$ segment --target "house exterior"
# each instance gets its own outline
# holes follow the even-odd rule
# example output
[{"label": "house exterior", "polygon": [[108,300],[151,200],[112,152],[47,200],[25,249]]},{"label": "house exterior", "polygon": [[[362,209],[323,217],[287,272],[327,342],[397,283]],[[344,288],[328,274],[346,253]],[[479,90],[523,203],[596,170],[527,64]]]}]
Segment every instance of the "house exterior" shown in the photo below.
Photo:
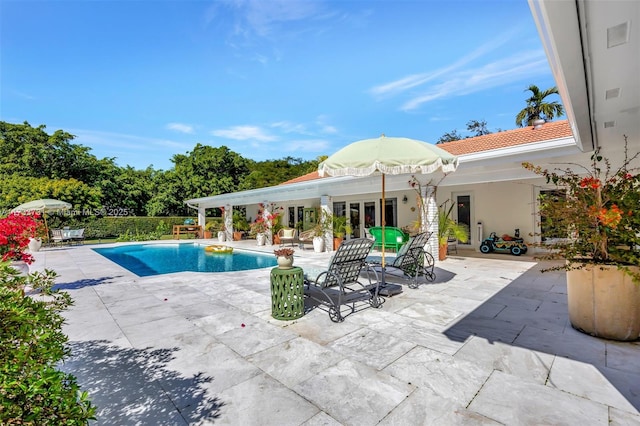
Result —
[{"label": "house exterior", "polygon": [[[467,244],[475,249],[490,232],[513,234],[517,231],[528,242],[534,242],[541,230],[536,220],[537,200],[539,193],[554,188],[542,179],[521,167],[524,161],[551,168],[567,163],[589,165],[591,155],[596,147],[615,164],[624,154],[624,134],[628,139],[628,147],[634,151],[640,148],[640,53],[640,2],[605,2],[591,1],[567,2],[530,0],[529,4],[540,35],[566,111],[567,119],[546,123],[539,128],[527,127],[438,145],[459,158],[459,166],[456,172],[446,175],[417,176],[424,193],[418,194],[409,184],[410,175],[386,176],[386,225],[403,227],[411,225],[418,217],[416,195],[428,201],[433,194],[437,206],[449,201],[454,203],[453,218],[469,225],[470,239]],[[290,226],[309,218],[315,208],[321,208],[337,214],[347,216],[353,229],[352,238],[364,237],[368,226],[380,226],[380,176],[358,177],[319,177],[317,173],[312,173],[272,187],[188,200],[188,205],[197,209],[199,222],[204,224],[206,208],[225,207],[227,232],[232,228],[230,211],[235,206],[245,206],[248,218],[256,219],[261,204],[267,211],[277,209],[283,216],[283,225]],[[435,253],[438,245],[432,243],[431,250]],[[392,135],[408,137],[413,135]]]}]

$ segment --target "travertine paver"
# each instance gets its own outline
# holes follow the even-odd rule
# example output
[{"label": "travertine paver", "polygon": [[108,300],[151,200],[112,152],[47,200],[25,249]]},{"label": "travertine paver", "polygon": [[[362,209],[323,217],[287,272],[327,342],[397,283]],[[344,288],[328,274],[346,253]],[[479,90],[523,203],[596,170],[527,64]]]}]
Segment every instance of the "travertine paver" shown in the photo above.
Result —
[{"label": "travertine paver", "polygon": [[[640,342],[622,343],[593,338],[573,330],[567,320],[565,274],[553,272],[542,274],[530,256],[484,256],[463,250],[437,265],[435,283],[424,283],[386,300],[380,309],[363,308],[338,325],[330,321],[327,311],[310,305],[304,317],[293,321],[279,321],[271,318],[269,269],[213,274],[188,272],[140,278],[101,257],[86,246],[39,251],[34,268],[53,268],[59,273],[58,284],[75,298],[75,304],[66,314],[65,328],[73,355],[61,368],[74,374],[98,407],[98,425],[153,424],[277,424],[306,425],[441,424],[490,425],[499,424],[640,425]],[[296,249],[296,264],[305,268],[323,268],[331,254]],[[257,250],[252,240],[229,244]]]}]

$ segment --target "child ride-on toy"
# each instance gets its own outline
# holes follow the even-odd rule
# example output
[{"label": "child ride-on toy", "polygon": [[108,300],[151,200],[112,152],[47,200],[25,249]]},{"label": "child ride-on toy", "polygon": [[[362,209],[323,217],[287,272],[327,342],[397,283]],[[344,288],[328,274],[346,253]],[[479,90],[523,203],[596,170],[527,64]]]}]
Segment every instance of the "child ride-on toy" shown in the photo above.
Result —
[{"label": "child ride-on toy", "polygon": [[524,242],[523,238],[512,237],[506,234],[501,237],[498,237],[495,232],[492,232],[489,237],[482,242],[480,246],[480,251],[483,253],[497,252],[504,253],[508,252],[516,256],[526,253],[528,248]]}]

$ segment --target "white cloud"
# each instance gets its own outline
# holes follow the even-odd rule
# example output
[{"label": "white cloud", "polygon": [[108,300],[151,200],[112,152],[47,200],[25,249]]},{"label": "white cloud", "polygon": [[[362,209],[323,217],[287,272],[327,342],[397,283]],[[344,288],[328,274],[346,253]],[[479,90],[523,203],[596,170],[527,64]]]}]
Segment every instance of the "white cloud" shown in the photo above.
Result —
[{"label": "white cloud", "polygon": [[[411,110],[426,102],[447,96],[458,91],[457,88],[461,88],[461,93],[466,87],[467,93],[478,90],[467,91],[475,81],[464,81],[462,76],[474,78],[476,83],[480,81],[486,82],[490,79],[482,75],[491,72],[495,75],[500,73],[494,70],[497,65],[508,65],[514,57],[492,63],[479,68],[466,70],[462,68],[474,61],[483,57],[507,43],[514,40],[515,36],[520,30],[518,26],[514,26],[451,64],[433,71],[409,75],[390,82],[379,85],[369,89],[369,93],[378,99],[402,94],[408,90],[423,86],[430,82],[436,82],[434,86],[423,89],[423,94],[408,101],[403,105],[402,110]],[[537,56],[543,51],[535,51]],[[443,77],[447,80],[442,81]],[[515,72],[510,75],[515,75]]]},{"label": "white cloud", "polygon": [[[243,18],[252,31],[258,35],[263,37],[272,34],[280,23],[284,23],[303,20],[318,14],[318,2],[287,0],[245,0],[235,2],[235,6],[242,9]],[[238,31],[242,32],[242,24],[238,24]]]},{"label": "white cloud", "polygon": [[413,110],[425,103],[439,99],[465,95],[504,85],[528,77],[548,72],[548,63],[542,50],[520,52],[511,56],[482,66],[478,68],[469,69],[447,74],[447,79],[425,89],[422,94],[414,97],[403,104],[401,109],[405,111]]},{"label": "white cloud", "polygon": [[165,127],[168,129],[187,134],[192,134],[194,131],[193,127],[190,125],[179,123],[170,123]]},{"label": "white cloud", "polygon": [[306,134],[307,132],[306,125],[293,123],[288,121],[282,121],[276,122],[271,124],[271,127],[279,129],[286,133],[293,133]]},{"label": "white cloud", "polygon": [[277,141],[277,137],[265,133],[264,130],[257,126],[243,125],[245,126],[236,126],[226,129],[215,130],[210,133],[214,136],[236,140],[250,140],[262,142]]}]

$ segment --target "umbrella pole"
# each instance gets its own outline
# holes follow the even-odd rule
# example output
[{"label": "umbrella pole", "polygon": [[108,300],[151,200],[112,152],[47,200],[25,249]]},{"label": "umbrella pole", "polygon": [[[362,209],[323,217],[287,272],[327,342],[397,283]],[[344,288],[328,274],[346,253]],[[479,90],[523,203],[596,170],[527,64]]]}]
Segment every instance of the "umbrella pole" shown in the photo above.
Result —
[{"label": "umbrella pole", "polygon": [[385,233],[386,217],[385,213],[386,209],[385,192],[385,175],[386,174],[382,173],[382,205],[381,218],[382,236],[381,240],[382,246],[382,267],[381,286],[385,286],[385,271],[386,267],[385,256]]}]

